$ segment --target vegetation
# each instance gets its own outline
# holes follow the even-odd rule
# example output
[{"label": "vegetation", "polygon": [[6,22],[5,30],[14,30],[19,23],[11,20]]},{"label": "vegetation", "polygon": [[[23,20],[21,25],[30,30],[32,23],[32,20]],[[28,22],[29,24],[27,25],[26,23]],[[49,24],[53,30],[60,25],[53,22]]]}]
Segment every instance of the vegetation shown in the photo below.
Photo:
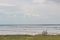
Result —
[{"label": "vegetation", "polygon": [[41,35],[34,35],[36,36],[28,35],[0,35],[0,40],[60,40],[60,36],[58,35],[45,35],[47,36]]},{"label": "vegetation", "polygon": [[43,31],[42,34],[43,35],[45,36],[49,33],[47,31]]}]

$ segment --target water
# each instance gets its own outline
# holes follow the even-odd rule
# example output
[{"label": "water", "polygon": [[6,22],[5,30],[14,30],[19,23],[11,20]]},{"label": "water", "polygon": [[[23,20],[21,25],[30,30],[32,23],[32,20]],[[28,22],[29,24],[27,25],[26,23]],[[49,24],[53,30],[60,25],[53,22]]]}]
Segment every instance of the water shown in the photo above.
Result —
[{"label": "water", "polygon": [[19,25],[0,25],[0,35],[3,34],[1,35],[12,34],[33,34],[31,35],[37,34],[41,34],[43,30],[44,31],[47,30],[48,34],[60,34],[60,25],[56,24],[52,25],[53,24],[21,24]]}]

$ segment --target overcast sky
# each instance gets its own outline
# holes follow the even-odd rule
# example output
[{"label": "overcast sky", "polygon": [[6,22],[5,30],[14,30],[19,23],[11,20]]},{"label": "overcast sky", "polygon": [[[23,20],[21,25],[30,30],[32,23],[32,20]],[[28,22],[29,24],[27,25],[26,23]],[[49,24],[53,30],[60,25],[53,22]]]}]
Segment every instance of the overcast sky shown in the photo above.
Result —
[{"label": "overcast sky", "polygon": [[60,24],[60,0],[0,0],[0,24],[32,24],[30,23],[35,24],[46,24],[44,23],[49,24],[55,24],[53,23],[58,24]]}]

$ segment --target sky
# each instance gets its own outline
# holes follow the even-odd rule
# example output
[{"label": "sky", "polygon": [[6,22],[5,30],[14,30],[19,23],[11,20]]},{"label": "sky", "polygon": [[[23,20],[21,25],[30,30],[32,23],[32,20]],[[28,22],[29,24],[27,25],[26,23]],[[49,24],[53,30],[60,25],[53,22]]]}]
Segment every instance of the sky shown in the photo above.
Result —
[{"label": "sky", "polygon": [[0,0],[0,24],[60,24],[60,0]]}]

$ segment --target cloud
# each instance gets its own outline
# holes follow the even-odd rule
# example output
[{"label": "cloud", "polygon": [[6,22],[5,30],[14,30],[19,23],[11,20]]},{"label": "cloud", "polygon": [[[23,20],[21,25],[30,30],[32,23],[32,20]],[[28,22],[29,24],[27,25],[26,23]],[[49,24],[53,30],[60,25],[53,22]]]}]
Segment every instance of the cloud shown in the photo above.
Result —
[{"label": "cloud", "polygon": [[[16,2],[12,0],[8,1],[10,0],[0,0],[0,16],[2,19],[3,21],[4,18],[9,19],[9,18],[13,18],[16,17],[13,15],[16,15],[16,3],[15,5]],[[14,16],[14,17],[13,17],[13,16]]]},{"label": "cloud", "polygon": [[42,14],[36,14],[32,13],[34,14],[28,13],[24,15],[25,17],[26,19],[26,17],[33,18],[33,19],[36,18],[40,18],[45,19],[43,18],[48,18],[46,15]]},{"label": "cloud", "polygon": [[43,3],[47,0],[34,0],[31,2],[36,3]]},{"label": "cloud", "polygon": [[[60,5],[59,5],[60,2],[59,2],[59,0],[5,0],[3,1],[3,0],[0,0],[0,18],[1,18],[1,22],[3,20],[5,22],[9,23],[9,20],[11,24],[13,21],[14,23],[48,23],[49,22],[49,23],[52,22],[52,23],[55,23],[55,21],[57,21],[57,20],[59,21],[58,19],[60,18],[60,11],[59,10],[60,10]],[[6,20],[7,19],[7,21]],[[54,21],[54,20],[56,20]],[[5,19],[5,20],[4,20]],[[14,21],[15,20],[15,21]],[[47,20],[47,21],[46,20]],[[8,21],[8,22],[7,21]],[[45,21],[46,21],[46,22]],[[58,23],[58,22],[57,23]]]},{"label": "cloud", "polygon": [[60,0],[46,0],[48,1],[52,1],[56,3],[60,3]]},{"label": "cloud", "polygon": [[[34,15],[36,16],[39,15],[39,17],[43,17],[46,18],[45,16],[47,16],[48,19],[49,15],[54,15],[57,14],[57,12],[60,12],[58,10],[60,10],[59,8],[59,5],[57,5],[53,3],[49,3],[47,1],[44,0],[42,1],[42,0],[33,0],[32,3],[27,3],[27,4],[25,4],[22,6],[22,9],[25,15],[34,16]],[[43,16],[41,16],[43,14]],[[36,14],[38,14],[36,15]],[[58,13],[59,14],[59,13]]]},{"label": "cloud", "polygon": [[[42,14],[39,10],[44,6],[46,5],[42,3],[44,3],[44,0],[42,2],[42,0],[35,0],[31,1],[32,2],[22,4],[22,8],[21,5],[18,7],[18,9],[23,10],[24,14],[24,16],[25,16],[29,15],[27,16],[32,17],[34,16],[42,18],[47,18],[45,16],[47,15],[43,14],[42,16]],[[41,1],[41,5],[40,2],[40,1]],[[36,3],[36,1],[37,1],[37,2]]]},{"label": "cloud", "polygon": [[13,4],[4,3],[0,3],[0,6],[17,6]]},{"label": "cloud", "polygon": [[[37,21],[36,23],[39,23],[38,21],[40,21],[42,23],[44,23],[45,22],[45,23],[48,23],[49,22],[50,23],[50,22],[53,22],[53,23],[59,19],[60,16],[59,14],[60,14],[60,11],[59,10],[60,10],[60,6],[59,3],[57,3],[58,0],[29,0],[27,1],[27,0],[19,0],[17,1],[17,9],[18,9],[17,14],[23,14],[24,18],[22,18],[22,19],[26,20],[26,23],[28,21],[32,22],[32,23],[34,22]],[[56,20],[53,22],[53,20]],[[34,19],[35,21],[33,21]],[[18,1],[19,1],[19,2]],[[21,16],[20,16],[21,17]],[[37,20],[36,20],[37,19]],[[46,20],[47,20],[47,21]],[[42,21],[42,22],[41,21]],[[46,21],[46,22],[45,22]],[[48,22],[47,21],[48,21]]]}]

